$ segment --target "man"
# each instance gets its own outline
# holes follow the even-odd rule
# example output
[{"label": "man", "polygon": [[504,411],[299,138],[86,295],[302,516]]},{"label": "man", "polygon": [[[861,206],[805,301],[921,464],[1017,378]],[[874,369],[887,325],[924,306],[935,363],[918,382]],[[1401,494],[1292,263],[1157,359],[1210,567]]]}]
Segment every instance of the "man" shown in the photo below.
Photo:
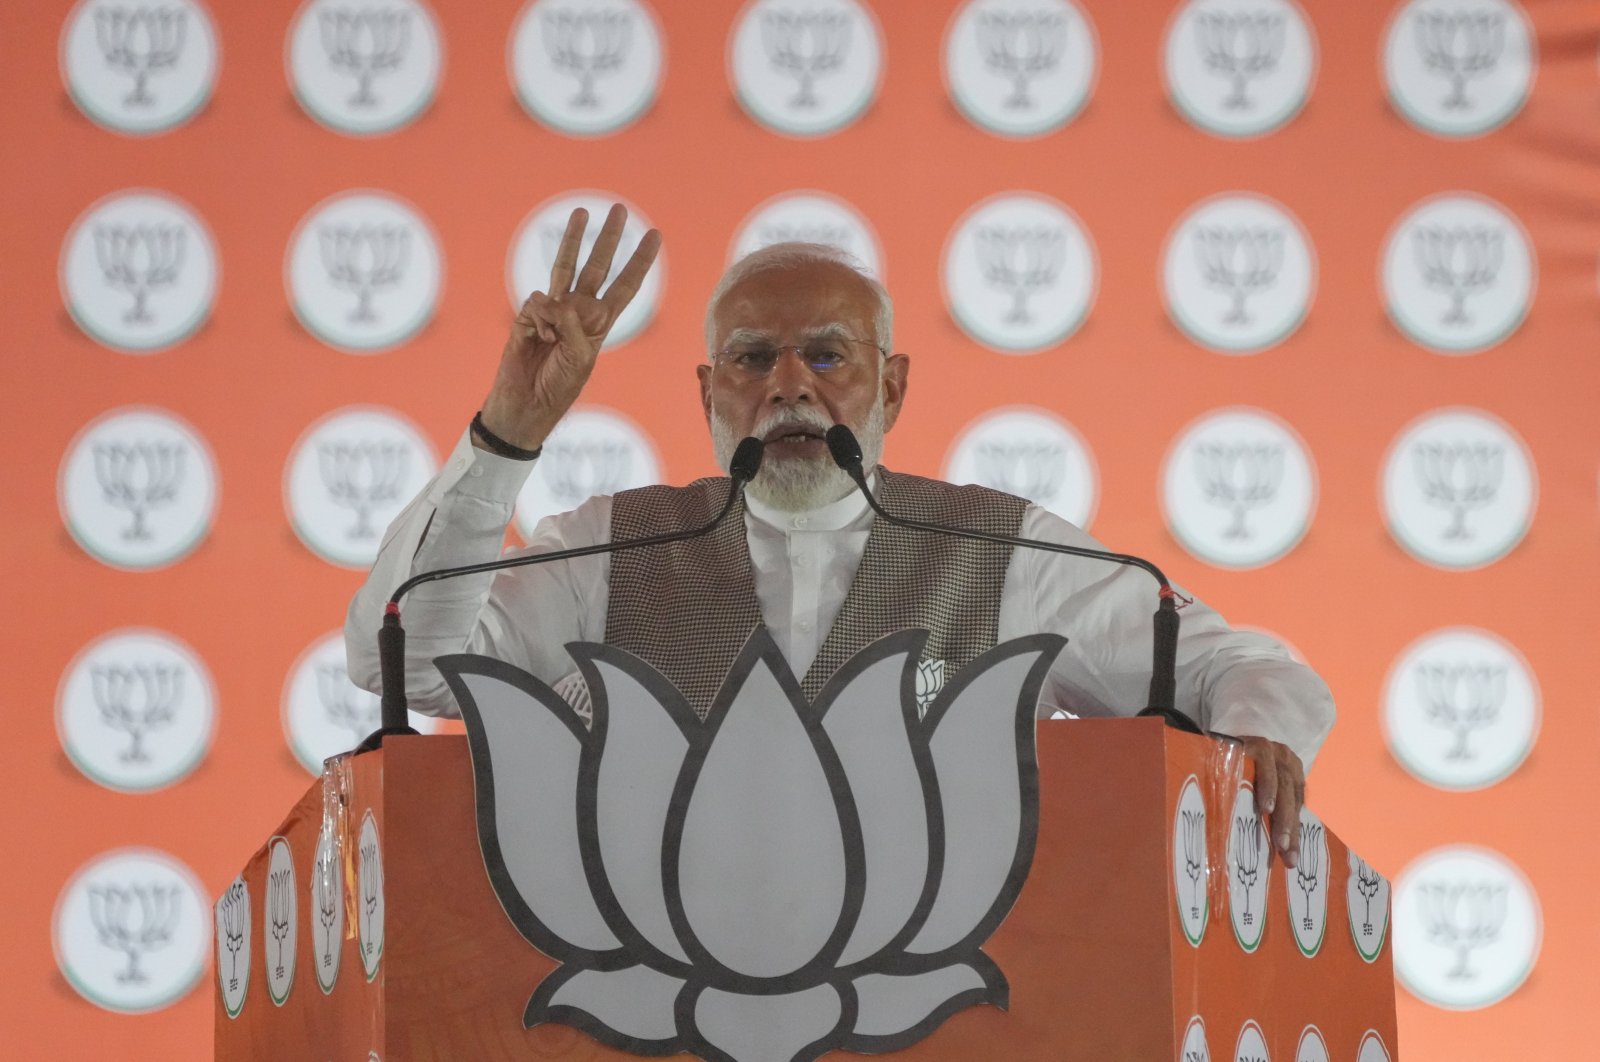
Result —
[{"label": "man", "polygon": [[[994,643],[1043,630],[1069,636],[1041,694],[1041,713],[1127,714],[1142,706],[1148,675],[1153,584],[1146,573],[1093,560],[918,534],[875,520],[849,478],[833,464],[821,436],[833,423],[847,424],[859,438],[873,485],[893,511],[959,525],[1100,549],[1094,538],[1038,507],[996,492],[900,475],[877,467],[884,434],[894,426],[905,398],[910,359],[892,350],[892,308],[885,291],[840,253],[817,245],[789,244],[761,250],[733,265],[715,291],[706,314],[709,361],[697,367],[702,402],[720,467],[726,468],[737,441],[753,434],[767,444],[760,473],[749,485],[742,516],[691,542],[423,584],[407,597],[408,693],[420,711],[454,715],[457,710],[431,659],[466,650],[507,660],[581,701],[584,692],[563,646],[570,641],[604,641],[631,650],[656,666],[703,712],[719,679],[756,623],[764,622],[809,695],[815,693],[839,663],[885,632],[913,625],[931,630],[925,655],[957,669]],[[609,329],[637,291],[661,244],[651,230],[603,294],[626,214],[614,205],[581,272],[576,267],[587,214],[573,211],[552,270],[549,293],[531,293],[513,325],[490,395],[439,476],[396,519],[346,621],[349,672],[359,684],[377,690],[376,630],[391,589],[415,572],[494,559],[539,447],[578,397]],[[1178,707],[1215,730],[1240,736],[1256,767],[1258,808],[1271,817],[1273,845],[1295,865],[1306,767],[1331,726],[1334,708],[1325,683],[1269,639],[1229,629],[1217,614],[1196,601],[1185,610],[1178,665]],[[540,524],[527,548],[535,553],[693,526],[720,509],[729,481],[711,478],[683,488],[653,487],[595,499]]]}]

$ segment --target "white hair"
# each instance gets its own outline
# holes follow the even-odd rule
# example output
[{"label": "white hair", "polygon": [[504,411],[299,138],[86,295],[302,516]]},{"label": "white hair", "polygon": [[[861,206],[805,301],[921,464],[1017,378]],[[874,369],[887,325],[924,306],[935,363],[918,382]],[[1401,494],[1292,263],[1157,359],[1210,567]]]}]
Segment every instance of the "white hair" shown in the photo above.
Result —
[{"label": "white hair", "polygon": [[792,269],[819,262],[843,266],[862,278],[875,294],[878,306],[873,321],[877,342],[883,349],[892,351],[893,308],[891,299],[885,287],[867,271],[862,262],[848,251],[831,245],[811,242],[788,241],[765,246],[742,257],[727,269],[712,292],[705,314],[704,329],[708,356],[713,353],[716,342],[714,315],[719,304],[733,287],[752,276],[769,271]]}]

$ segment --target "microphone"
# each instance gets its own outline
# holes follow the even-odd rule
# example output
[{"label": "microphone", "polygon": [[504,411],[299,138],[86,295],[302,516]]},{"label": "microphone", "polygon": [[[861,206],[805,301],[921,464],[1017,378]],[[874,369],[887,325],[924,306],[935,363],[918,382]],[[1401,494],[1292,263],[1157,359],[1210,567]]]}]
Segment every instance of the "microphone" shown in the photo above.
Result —
[{"label": "microphone", "polygon": [[745,437],[737,446],[729,463],[730,489],[722,509],[709,521],[699,527],[616,542],[601,543],[544,553],[519,556],[419,573],[400,584],[388,600],[378,637],[381,687],[380,728],[367,736],[354,751],[359,754],[381,748],[384,736],[417,733],[407,722],[407,699],[405,693],[405,633],[400,621],[400,599],[420,584],[460,576],[680,541],[704,535],[718,526],[730,512],[760,468],[765,444],[756,437]]},{"label": "microphone", "polygon": [[1151,574],[1160,585],[1158,610],[1153,615],[1154,636],[1152,670],[1147,707],[1139,712],[1138,716],[1159,716],[1174,728],[1197,734],[1204,734],[1198,723],[1175,709],[1175,674],[1179,620],[1176,600],[1178,595],[1160,569],[1147,560],[1131,555],[955,527],[899,517],[883,509],[867,484],[859,442],[849,428],[841,424],[836,424],[825,433],[825,441],[835,463],[851,477],[875,513],[890,523],[925,532],[1091,558],[1140,568]]}]

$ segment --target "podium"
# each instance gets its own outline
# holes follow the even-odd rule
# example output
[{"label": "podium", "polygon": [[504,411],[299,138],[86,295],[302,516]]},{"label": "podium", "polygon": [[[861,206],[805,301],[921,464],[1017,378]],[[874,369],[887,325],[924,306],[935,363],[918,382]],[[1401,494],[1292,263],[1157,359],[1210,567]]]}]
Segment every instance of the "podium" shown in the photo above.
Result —
[{"label": "podium", "polygon": [[[1398,1057],[1386,883],[1313,815],[1307,815],[1299,872],[1273,858],[1251,813],[1250,774],[1236,746],[1168,730],[1154,719],[1038,722],[1038,820],[1031,867],[1012,907],[981,948],[1005,978],[1004,1005],[959,1005],[895,1057],[911,1059],[1167,1060],[1383,1060]],[[524,1028],[531,993],[558,965],[519,934],[486,873],[476,818],[472,759],[465,736],[391,737],[377,753],[334,758],[217,903],[215,1057],[226,1062],[436,1062],[440,1060],[621,1059],[633,1056],[557,1020]]]}]

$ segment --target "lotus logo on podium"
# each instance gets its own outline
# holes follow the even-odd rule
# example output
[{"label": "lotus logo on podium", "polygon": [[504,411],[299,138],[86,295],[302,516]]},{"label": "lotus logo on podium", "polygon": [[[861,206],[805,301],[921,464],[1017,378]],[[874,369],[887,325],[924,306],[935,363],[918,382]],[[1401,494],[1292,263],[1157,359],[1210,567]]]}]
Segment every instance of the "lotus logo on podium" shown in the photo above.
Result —
[{"label": "lotus logo on podium", "polygon": [[492,883],[506,911],[526,939],[561,964],[532,993],[524,1023],[564,1022],[614,1047],[651,1056],[684,1051],[719,1062],[812,1059],[833,1049],[878,1053],[918,1043],[954,1013],[975,1003],[1009,1004],[1007,979],[980,948],[1010,911],[1031,865],[1039,819],[1033,713],[1042,680],[1065,640],[1043,634],[998,645],[951,677],[923,716],[915,697],[923,631],[899,632],[871,644],[843,666],[810,702],[768,633],[758,627],[744,647],[703,720],[652,667],[616,647],[579,643],[569,647],[593,695],[592,728],[546,685],[502,662],[464,654],[437,661],[462,708],[473,756],[480,840]]}]

